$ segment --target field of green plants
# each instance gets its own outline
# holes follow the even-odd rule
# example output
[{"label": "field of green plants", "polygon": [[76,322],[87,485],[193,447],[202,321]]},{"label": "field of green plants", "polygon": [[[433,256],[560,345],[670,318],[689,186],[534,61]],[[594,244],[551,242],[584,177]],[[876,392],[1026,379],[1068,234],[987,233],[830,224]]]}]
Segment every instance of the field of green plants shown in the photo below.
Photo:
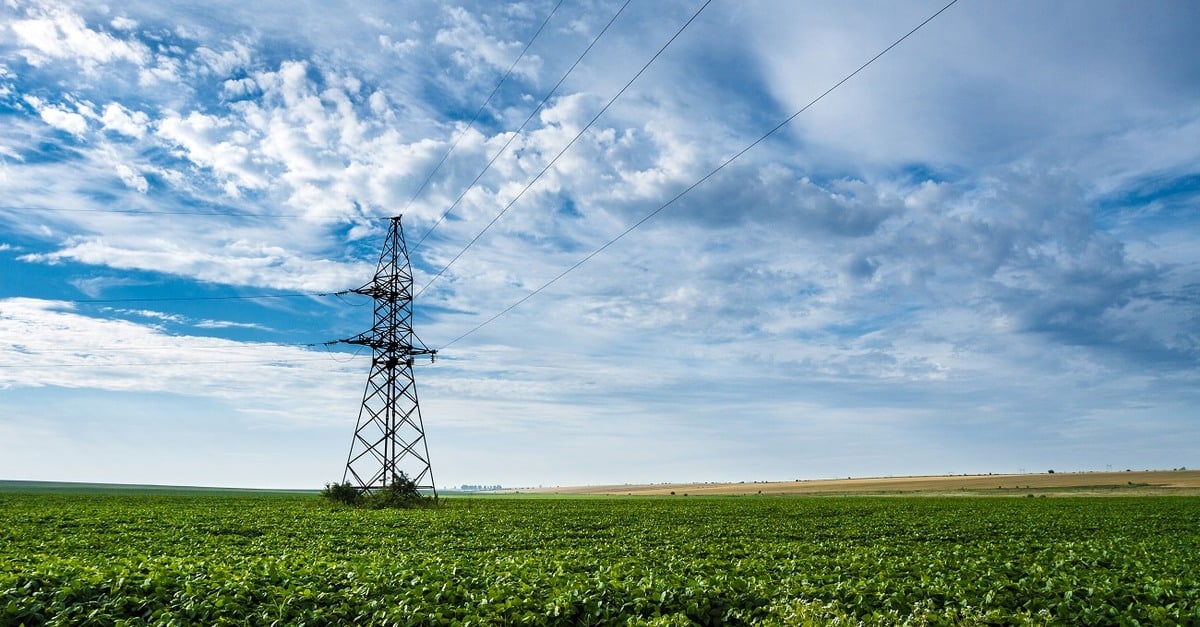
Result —
[{"label": "field of green plants", "polygon": [[1039,498],[693,497],[576,499],[451,497],[438,509],[377,510],[330,507],[313,496],[30,493],[0,492],[0,625],[100,625],[581,624],[729,625],[888,624],[1200,624],[1200,499],[1184,497],[1102,498]]}]

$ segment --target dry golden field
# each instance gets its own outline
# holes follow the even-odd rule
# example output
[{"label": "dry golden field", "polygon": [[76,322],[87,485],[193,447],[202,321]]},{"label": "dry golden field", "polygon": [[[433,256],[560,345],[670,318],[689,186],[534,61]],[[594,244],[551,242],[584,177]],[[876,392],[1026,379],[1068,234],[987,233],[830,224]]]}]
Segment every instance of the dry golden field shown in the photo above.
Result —
[{"label": "dry golden field", "polygon": [[1023,496],[1027,494],[1086,495],[1200,495],[1200,470],[1152,471],[971,475],[894,477],[803,480],[775,482],[624,485],[586,486],[521,489],[520,493],[595,495],[756,495],[816,495],[851,494],[874,495],[968,495]]}]

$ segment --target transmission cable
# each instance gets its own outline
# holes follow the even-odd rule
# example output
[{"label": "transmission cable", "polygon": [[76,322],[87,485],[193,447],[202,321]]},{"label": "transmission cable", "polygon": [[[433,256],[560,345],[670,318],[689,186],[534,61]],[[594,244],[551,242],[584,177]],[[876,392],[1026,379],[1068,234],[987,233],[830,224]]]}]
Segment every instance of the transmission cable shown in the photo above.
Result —
[{"label": "transmission cable", "polygon": [[280,298],[313,297],[340,297],[352,293],[354,290],[343,290],[334,292],[287,293],[279,294],[247,295],[215,296],[167,297],[106,298],[100,299],[60,299],[56,298],[46,299],[81,304],[151,302],[215,301],[267,299]]},{"label": "transmission cable", "polygon": [[443,221],[450,212],[464,199],[466,195],[492,166],[501,155],[506,151],[509,146],[523,131],[563,83],[572,73],[589,52],[623,12],[632,0],[627,0],[580,54],[575,61],[556,83],[516,130],[510,133],[505,142],[473,180],[464,189],[438,219],[410,249],[414,252],[421,244]]},{"label": "transmission cable", "polygon": [[[333,342],[321,343],[254,343],[244,344],[237,348],[308,348],[323,347],[325,354],[319,357],[298,357],[282,359],[249,359],[245,360],[150,362],[116,362],[102,361],[95,359],[108,353],[123,351],[163,350],[211,351],[217,350],[228,351],[230,347],[205,346],[199,347],[162,346],[158,347],[116,347],[100,349],[39,349],[33,353],[18,353],[22,355],[36,356],[45,353],[77,352],[84,359],[95,361],[95,363],[25,364],[8,363],[0,365],[0,369],[22,369],[100,367],[146,367],[231,364],[270,364],[285,365],[295,362],[311,362],[331,360],[337,363],[348,363],[359,357],[363,351],[361,346],[352,353],[334,352],[329,349]],[[339,359],[334,355],[346,355],[347,359]]]},{"label": "transmission cable", "polygon": [[[212,365],[237,364],[254,364],[273,365],[285,367],[293,363],[304,362],[329,361],[331,356],[326,355],[321,357],[307,358],[236,360],[202,361],[151,362],[114,363],[110,362],[84,363],[46,364],[25,365],[21,364],[0,364],[0,369],[10,369],[15,368],[30,369],[96,367],[100,368],[123,367],[150,367],[173,366]],[[335,359],[333,360],[338,363],[346,363]]]},{"label": "transmission cable", "polygon": [[[31,349],[26,345],[9,342],[9,348],[18,348],[17,353],[34,355],[46,353],[75,353],[91,355],[96,355],[110,353],[171,350],[200,351],[229,351],[232,344],[237,344],[237,348],[301,348],[323,346],[323,343],[289,343],[267,342],[237,342],[220,338],[211,338],[226,342],[226,345],[210,345],[190,346],[170,345],[166,344],[157,346],[130,346],[67,348],[41,348]],[[188,336],[194,338],[203,336]]]},{"label": "transmission cable", "polygon": [[[479,118],[487,106],[495,96],[502,85],[509,77],[519,62],[526,54],[533,43],[542,32],[552,17],[562,4],[563,0],[559,0],[526,44],[521,52],[501,78],[487,98],[480,106],[470,121],[457,135],[450,146],[430,172],[406,204],[400,213],[403,214],[419,196],[461,140]],[[423,241],[441,221],[440,218],[418,242]]]},{"label": "transmission cable", "polygon": [[419,296],[469,249],[552,167],[565,152],[571,148],[574,144],[615,102],[684,31],[713,0],[706,0],[694,13],[672,36],[604,106],[545,166],[535,177],[528,182],[525,186],[477,235],[421,288],[413,297]]},{"label": "transmission cable", "polygon": [[488,319],[442,346],[439,351],[444,350],[506,314],[549,287],[605,250],[670,206],[781,129],[842,85],[850,80],[876,61],[958,2],[958,0],[951,1],[873,57],[768,131],[669,200],[647,214],[631,226],[550,280]]},{"label": "transmission cable", "polygon": [[[59,207],[36,207],[23,209],[12,208],[0,209],[0,213],[43,212],[94,214],[162,215],[173,216],[228,217],[250,219],[259,218],[263,219],[286,218],[305,218],[304,214],[286,214],[282,213],[262,214],[254,214],[242,212],[190,211],[175,211],[105,208],[84,209]],[[380,217],[363,217],[372,220],[387,219]]]}]

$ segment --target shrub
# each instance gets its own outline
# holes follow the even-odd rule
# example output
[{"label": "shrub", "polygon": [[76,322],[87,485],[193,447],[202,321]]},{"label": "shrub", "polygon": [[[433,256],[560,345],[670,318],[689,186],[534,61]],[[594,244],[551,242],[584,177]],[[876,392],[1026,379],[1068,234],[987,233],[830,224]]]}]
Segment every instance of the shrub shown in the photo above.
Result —
[{"label": "shrub", "polygon": [[399,475],[393,475],[392,481],[386,488],[367,495],[363,501],[366,506],[374,509],[391,508],[409,508],[426,506],[432,503],[432,498],[423,496],[418,489],[415,481],[408,477],[402,470]]},{"label": "shrub", "polygon": [[348,481],[341,483],[327,483],[320,495],[324,498],[343,505],[353,506],[361,503],[363,497],[358,488]]},{"label": "shrub", "polygon": [[394,475],[390,484],[383,488],[368,492],[349,482],[326,484],[321,496],[337,504],[355,507],[365,507],[373,509],[426,507],[434,503],[433,499],[421,494],[415,481],[402,472],[398,475]]}]

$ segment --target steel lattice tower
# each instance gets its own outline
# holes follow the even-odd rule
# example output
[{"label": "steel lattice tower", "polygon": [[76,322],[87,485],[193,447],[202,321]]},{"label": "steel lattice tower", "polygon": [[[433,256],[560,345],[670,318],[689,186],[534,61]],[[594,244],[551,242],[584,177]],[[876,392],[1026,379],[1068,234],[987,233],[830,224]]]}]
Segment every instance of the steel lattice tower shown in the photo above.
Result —
[{"label": "steel lattice tower", "polygon": [[401,216],[390,218],[390,227],[373,280],[352,292],[372,297],[374,301],[374,325],[372,330],[341,342],[371,347],[372,363],[343,479],[351,482],[364,492],[382,489],[403,472],[419,489],[430,490],[437,496],[424,429],[419,407],[413,371],[414,356],[430,355],[432,360],[438,351],[427,348],[415,335],[412,328],[413,282],[410,263],[401,224]]}]

